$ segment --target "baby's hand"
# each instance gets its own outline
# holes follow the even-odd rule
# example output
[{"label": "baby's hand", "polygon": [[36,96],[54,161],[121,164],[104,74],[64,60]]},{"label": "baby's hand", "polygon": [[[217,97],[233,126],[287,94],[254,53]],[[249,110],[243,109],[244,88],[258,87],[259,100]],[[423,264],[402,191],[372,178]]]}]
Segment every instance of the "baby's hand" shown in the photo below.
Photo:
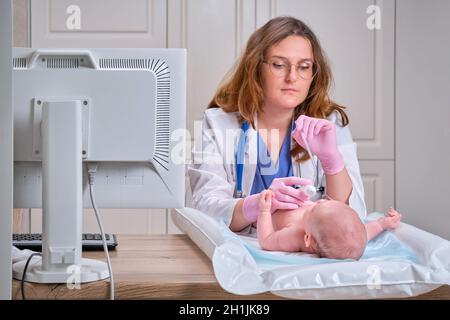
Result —
[{"label": "baby's hand", "polygon": [[259,202],[259,208],[260,212],[271,212],[271,208],[272,202],[273,192],[269,189],[261,192]]},{"label": "baby's hand", "polygon": [[398,228],[402,215],[392,208],[390,208],[387,214],[388,215],[384,217],[382,222],[384,229],[388,229],[389,230]]}]

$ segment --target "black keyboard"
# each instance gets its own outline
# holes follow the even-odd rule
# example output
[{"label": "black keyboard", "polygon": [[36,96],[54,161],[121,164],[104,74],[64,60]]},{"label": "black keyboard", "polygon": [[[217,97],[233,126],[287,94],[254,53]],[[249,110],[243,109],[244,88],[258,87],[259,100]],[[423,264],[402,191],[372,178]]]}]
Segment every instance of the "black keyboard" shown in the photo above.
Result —
[{"label": "black keyboard", "polygon": [[[13,239],[12,244],[19,249],[29,249],[35,251],[42,251],[42,238],[41,234],[27,234],[13,234]],[[83,233],[82,236],[82,251],[92,251],[103,250],[103,244],[101,234]],[[115,248],[118,244],[117,238],[115,234],[105,234],[106,242],[108,250],[115,250]]]}]

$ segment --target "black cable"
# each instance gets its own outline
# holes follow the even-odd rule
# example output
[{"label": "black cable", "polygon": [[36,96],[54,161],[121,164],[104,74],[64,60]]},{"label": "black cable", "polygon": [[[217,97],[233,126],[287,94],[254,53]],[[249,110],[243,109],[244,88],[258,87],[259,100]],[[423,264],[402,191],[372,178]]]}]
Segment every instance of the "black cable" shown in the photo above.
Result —
[{"label": "black cable", "polygon": [[28,258],[23,271],[21,282],[21,287],[22,299],[25,300],[25,296],[24,287],[25,278],[27,270],[29,263],[31,260],[33,256],[41,256],[41,253],[32,253]]}]

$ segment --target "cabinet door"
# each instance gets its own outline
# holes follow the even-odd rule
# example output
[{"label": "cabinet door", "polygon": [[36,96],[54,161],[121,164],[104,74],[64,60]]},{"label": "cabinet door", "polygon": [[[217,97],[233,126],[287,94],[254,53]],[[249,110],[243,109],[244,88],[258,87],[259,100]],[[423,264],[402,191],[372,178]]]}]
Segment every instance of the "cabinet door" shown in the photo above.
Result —
[{"label": "cabinet door", "polygon": [[[358,144],[359,159],[394,159],[394,124],[393,120],[394,112],[394,97],[393,93],[394,73],[394,23],[395,1],[376,1],[376,8],[374,0],[276,0],[263,0],[258,2],[257,17],[258,26],[264,24],[269,18],[282,15],[294,16],[307,24],[317,36],[330,61],[334,79],[334,87],[332,91],[332,97],[337,103],[347,107],[353,137]],[[380,18],[380,29],[368,27],[368,20],[372,21],[372,17]]]},{"label": "cabinet door", "polygon": [[395,184],[394,183],[394,161],[388,160],[360,160],[360,167],[365,193],[365,199],[368,213],[377,212],[386,213],[389,207],[394,207],[395,204],[394,199]]},{"label": "cabinet door", "polygon": [[[191,158],[191,146],[193,146],[194,131],[195,123],[197,123],[197,130],[201,130],[201,122],[203,115],[217,88],[227,73],[231,69],[243,50],[249,36],[255,29],[255,1],[243,0],[230,1],[226,0],[197,0],[193,1],[181,0],[168,0],[168,47],[182,47],[187,48],[188,69],[187,78],[187,127],[191,135],[187,139],[187,161]],[[179,229],[174,225],[169,215],[168,220],[168,233],[180,233]]]},{"label": "cabinet door", "polygon": [[396,89],[396,193],[398,210],[402,212],[405,221],[425,230],[450,239],[450,207],[447,201],[450,177],[450,130],[449,126],[450,112],[450,69],[448,60],[450,56],[450,21],[448,17],[450,10],[450,2],[443,0],[424,1],[416,0],[397,0],[397,26]]},{"label": "cabinet door", "polygon": [[166,47],[166,10],[167,5],[166,0],[94,0],[33,0],[31,4],[31,47]]},{"label": "cabinet door", "polygon": [[255,30],[254,15],[255,5],[253,1],[240,0],[236,1],[222,0],[197,0],[193,1],[181,0],[169,0],[168,19],[168,47],[186,47],[188,52],[187,59],[188,70],[187,75],[187,126],[193,138],[194,128],[194,121],[201,121],[204,111],[211,100],[219,84],[234,64],[243,49],[248,37]]},{"label": "cabinet door", "polygon": [[[99,209],[103,227],[106,233],[127,234],[167,234],[166,226],[167,224],[166,218],[167,214],[165,209]],[[101,233],[93,210],[91,209],[85,209],[83,212],[83,222],[82,231],[85,233]],[[31,214],[28,216],[28,210],[23,213],[24,219],[31,218],[29,230],[33,233],[42,233],[42,209],[31,209]],[[28,232],[25,220],[24,224],[18,232]]]},{"label": "cabinet door", "polygon": [[[137,47],[167,47],[167,0],[97,0],[93,1],[85,0],[32,0],[31,5],[31,47]],[[106,232],[111,233],[140,234],[166,234],[166,209],[101,209],[101,213]],[[92,210],[85,210],[83,217],[83,232],[100,232]],[[41,232],[41,210],[33,209],[31,217],[31,231],[36,232]]]},{"label": "cabinet door", "polygon": [[[330,97],[339,104],[345,106],[350,119],[350,126],[353,138],[358,145],[358,156],[361,161],[361,171],[366,191],[367,212],[383,211],[394,204],[394,187],[393,178],[394,156],[394,33],[395,1],[349,0],[336,1],[332,0],[263,0],[258,2],[256,15],[258,27],[272,17],[283,15],[293,16],[305,22],[316,34],[330,62],[334,80]],[[368,22],[374,17],[380,21],[380,28],[368,28]]]}]

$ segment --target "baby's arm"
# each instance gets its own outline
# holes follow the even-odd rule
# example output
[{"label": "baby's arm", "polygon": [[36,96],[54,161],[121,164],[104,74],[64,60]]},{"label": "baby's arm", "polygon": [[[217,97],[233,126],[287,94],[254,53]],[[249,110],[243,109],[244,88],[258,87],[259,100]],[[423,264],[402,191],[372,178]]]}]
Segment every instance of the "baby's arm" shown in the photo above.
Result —
[{"label": "baby's arm", "polygon": [[261,193],[259,201],[259,206],[260,212],[257,221],[257,229],[258,239],[261,245],[263,244],[270,235],[274,233],[271,211],[270,212],[271,204],[272,190],[266,190]]},{"label": "baby's arm", "polygon": [[267,190],[262,192],[260,198],[260,213],[257,222],[257,229],[258,239],[262,249],[272,251],[277,251],[298,252],[300,249],[299,240],[301,240],[296,229],[294,228],[286,228],[275,231],[273,225],[271,211],[270,213],[272,192]]},{"label": "baby's arm", "polygon": [[366,229],[367,235],[367,241],[369,241],[385,230],[389,229],[395,229],[400,225],[401,214],[391,207],[388,212],[388,216],[380,218],[376,221],[370,222],[364,225]]}]

